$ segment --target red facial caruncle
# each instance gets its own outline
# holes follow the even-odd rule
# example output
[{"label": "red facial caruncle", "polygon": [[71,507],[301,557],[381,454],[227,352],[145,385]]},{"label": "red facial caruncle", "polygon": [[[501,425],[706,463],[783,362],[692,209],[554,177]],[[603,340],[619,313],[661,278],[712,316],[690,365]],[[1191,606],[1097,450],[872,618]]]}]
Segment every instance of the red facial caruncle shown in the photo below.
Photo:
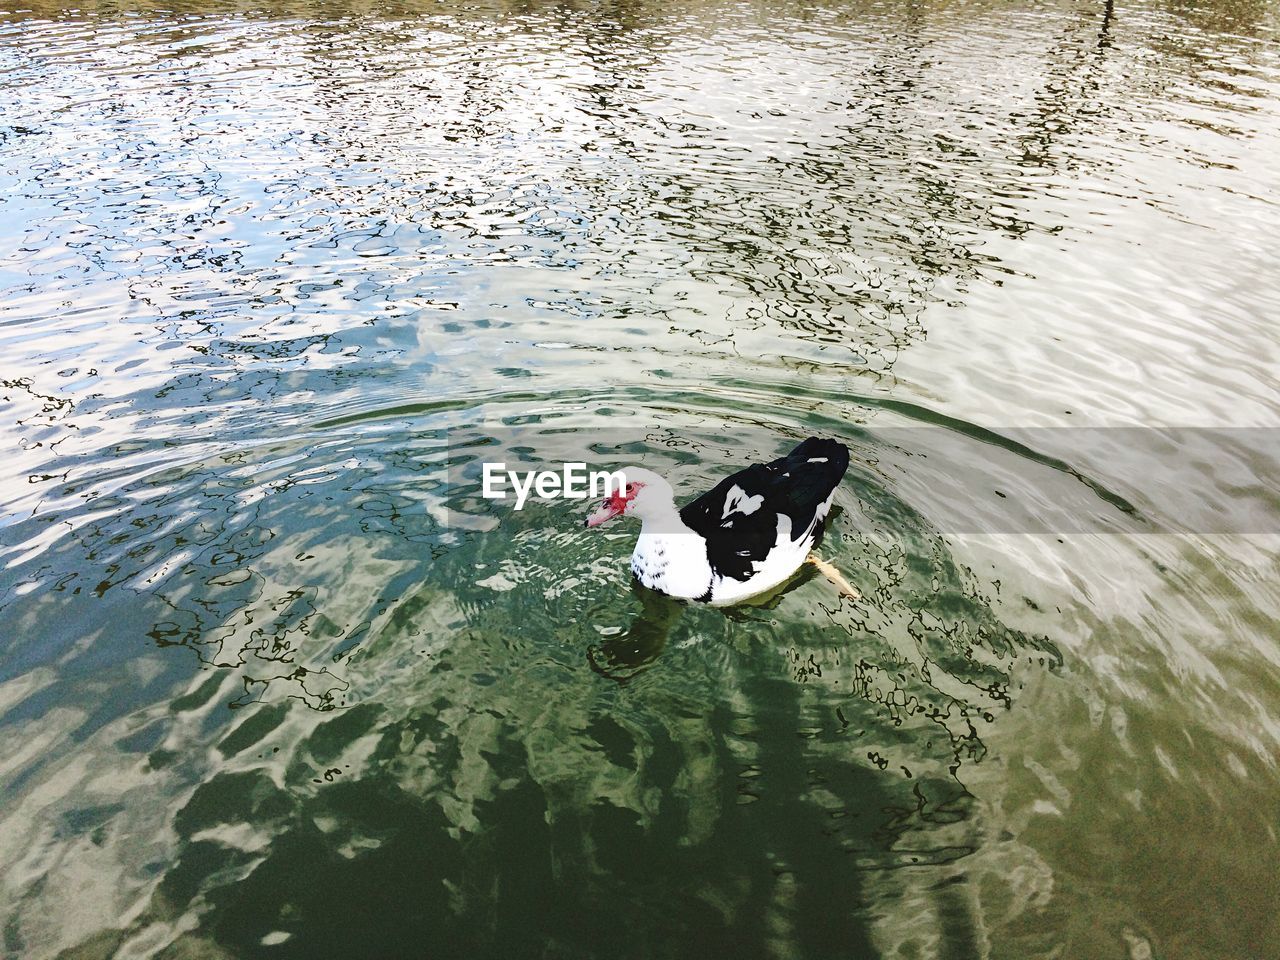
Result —
[{"label": "red facial caruncle", "polygon": [[601,503],[594,512],[589,515],[584,522],[586,527],[594,527],[602,524],[615,517],[625,514],[637,495],[644,485],[640,483],[628,483],[624,491],[617,491],[609,498]]}]

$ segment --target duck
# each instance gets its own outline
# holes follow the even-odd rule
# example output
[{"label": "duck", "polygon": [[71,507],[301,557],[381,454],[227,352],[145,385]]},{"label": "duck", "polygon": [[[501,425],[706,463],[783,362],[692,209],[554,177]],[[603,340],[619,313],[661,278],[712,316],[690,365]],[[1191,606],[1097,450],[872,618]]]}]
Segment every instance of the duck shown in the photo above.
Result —
[{"label": "duck", "polygon": [[811,564],[847,596],[858,598],[858,592],[831,564],[812,553],[822,539],[837,489],[847,470],[850,457],[848,448],[836,440],[808,437],[785,456],[767,463],[756,463],[721,480],[715,487],[680,508],[676,506],[673,488],[661,475],[642,467],[621,468],[625,483],[584,518],[585,527],[594,528],[620,517],[635,517],[642,523],[630,563],[632,575],[644,587],[673,598],[717,606],[732,606],[765,596],[792,579],[806,563]]}]

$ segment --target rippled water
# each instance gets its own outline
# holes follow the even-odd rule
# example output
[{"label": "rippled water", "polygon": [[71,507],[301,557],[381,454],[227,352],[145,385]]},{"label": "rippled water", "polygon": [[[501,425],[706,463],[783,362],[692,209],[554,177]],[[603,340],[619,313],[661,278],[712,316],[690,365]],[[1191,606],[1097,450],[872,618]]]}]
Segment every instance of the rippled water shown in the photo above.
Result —
[{"label": "rippled water", "polygon": [[[0,491],[0,896],[5,957],[136,957],[1280,957],[1280,494],[1274,436],[1280,414],[1280,13],[1268,2],[597,3],[367,6],[338,2],[23,8],[0,14]],[[581,504],[487,505],[449,467],[490,449],[536,450],[563,437],[668,471],[687,495],[811,432],[843,438],[855,453],[826,552],[864,592],[853,604],[814,578],[766,607],[727,612],[665,604],[628,588],[629,531],[583,531]],[[1087,523],[1028,527],[1055,506]],[[1161,428],[1197,428],[1204,455]]]}]

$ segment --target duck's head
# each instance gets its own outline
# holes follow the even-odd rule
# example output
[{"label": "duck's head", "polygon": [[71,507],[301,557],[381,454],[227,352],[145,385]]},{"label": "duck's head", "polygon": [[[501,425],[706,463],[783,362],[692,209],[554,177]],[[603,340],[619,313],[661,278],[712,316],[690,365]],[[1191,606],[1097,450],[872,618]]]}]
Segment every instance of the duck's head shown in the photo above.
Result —
[{"label": "duck's head", "polygon": [[625,483],[608,498],[601,502],[585,520],[585,526],[590,527],[598,526],[618,516],[633,516],[642,519],[656,519],[670,513],[674,508],[673,490],[665,479],[650,470],[638,467],[626,467],[616,472],[623,475]]}]

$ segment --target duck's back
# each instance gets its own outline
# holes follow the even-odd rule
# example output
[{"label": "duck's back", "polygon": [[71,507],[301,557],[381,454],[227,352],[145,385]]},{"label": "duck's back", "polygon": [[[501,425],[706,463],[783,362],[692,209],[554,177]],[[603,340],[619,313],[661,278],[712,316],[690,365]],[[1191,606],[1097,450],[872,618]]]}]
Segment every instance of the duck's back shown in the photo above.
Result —
[{"label": "duck's back", "polygon": [[834,492],[848,468],[849,451],[843,444],[829,439],[808,438],[786,456],[766,464],[757,464],[729,477],[679,511],[683,523],[706,540],[708,558],[716,578],[722,581],[711,602],[725,602],[764,591],[788,578],[821,539]]}]

